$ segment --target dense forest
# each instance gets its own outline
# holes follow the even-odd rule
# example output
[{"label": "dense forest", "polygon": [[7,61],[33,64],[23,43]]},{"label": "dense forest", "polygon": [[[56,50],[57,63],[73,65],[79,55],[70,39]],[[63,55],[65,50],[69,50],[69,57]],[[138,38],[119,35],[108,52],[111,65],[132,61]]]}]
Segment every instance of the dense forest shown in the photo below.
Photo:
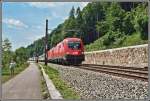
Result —
[{"label": "dense forest", "polygon": [[[81,10],[79,6],[76,10],[73,6],[70,11],[68,19],[67,19],[62,23],[57,26],[48,36],[48,47],[49,49],[54,46],[65,38],[68,37],[77,37],[82,39],[84,43],[85,47],[85,51],[91,51],[119,47],[132,45],[143,44],[148,42],[148,3],[144,2],[91,2]],[[25,51],[27,56],[31,57],[35,55],[39,55],[43,54],[44,50],[44,37],[42,38],[37,40],[33,43],[25,48],[20,48],[16,51]],[[18,53],[16,54],[20,54],[22,53]]]}]

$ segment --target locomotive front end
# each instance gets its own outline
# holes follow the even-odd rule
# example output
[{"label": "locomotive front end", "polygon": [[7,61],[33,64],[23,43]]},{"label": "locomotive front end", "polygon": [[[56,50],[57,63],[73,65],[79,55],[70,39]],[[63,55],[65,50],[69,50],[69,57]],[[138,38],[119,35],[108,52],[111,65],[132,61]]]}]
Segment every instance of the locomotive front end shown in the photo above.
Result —
[{"label": "locomotive front end", "polygon": [[85,58],[84,53],[84,49],[83,44],[81,39],[76,38],[68,40],[66,45],[67,45],[66,49],[67,49],[65,57],[66,61],[70,64],[81,64],[82,62],[82,60],[83,62]]}]

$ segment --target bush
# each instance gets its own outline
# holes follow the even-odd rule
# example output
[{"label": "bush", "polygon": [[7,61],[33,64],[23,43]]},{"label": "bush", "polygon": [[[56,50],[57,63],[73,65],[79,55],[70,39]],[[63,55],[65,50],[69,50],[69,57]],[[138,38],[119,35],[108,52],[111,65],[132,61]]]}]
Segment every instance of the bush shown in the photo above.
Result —
[{"label": "bush", "polygon": [[122,46],[126,46],[137,45],[147,43],[147,41],[141,40],[143,39],[139,36],[141,36],[140,33],[135,33],[129,36],[126,36],[125,40],[123,41]]}]

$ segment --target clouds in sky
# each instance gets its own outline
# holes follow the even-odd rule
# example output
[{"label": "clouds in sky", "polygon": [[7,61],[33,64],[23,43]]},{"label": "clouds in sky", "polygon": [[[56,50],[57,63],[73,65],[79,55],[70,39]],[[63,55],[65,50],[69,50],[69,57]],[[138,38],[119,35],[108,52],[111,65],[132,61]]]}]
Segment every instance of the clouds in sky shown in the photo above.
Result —
[{"label": "clouds in sky", "polygon": [[90,2],[81,2],[80,4],[82,8],[83,8]]},{"label": "clouds in sky", "polygon": [[56,28],[59,24],[63,23],[69,16],[69,12],[74,5],[75,8],[80,7],[81,9],[81,10],[89,3],[87,2],[21,2],[17,3],[4,3],[3,6],[3,21],[2,19],[3,25],[3,37],[6,38],[6,37],[9,38],[12,43],[13,49],[14,50],[22,46],[26,46],[30,44],[36,40],[40,38],[44,35],[45,35],[45,20],[48,19],[49,21],[49,28],[52,29]]},{"label": "clouds in sky", "polygon": [[65,20],[68,19],[68,16],[66,16],[61,19]]},{"label": "clouds in sky", "polygon": [[24,28],[28,28],[28,25],[25,24],[21,21],[20,20],[11,18],[11,19],[6,18],[6,19],[3,20],[3,23],[7,24],[11,27],[15,27]]},{"label": "clouds in sky", "polygon": [[64,3],[58,2],[29,2],[28,4],[33,7],[40,8],[44,8],[55,7],[64,5]]},{"label": "clouds in sky", "polygon": [[79,3],[81,6],[81,8],[85,7],[89,2],[28,2],[30,3],[26,3],[28,4],[32,7],[41,8],[51,8],[54,7],[63,6],[73,3],[71,4],[75,3]]}]

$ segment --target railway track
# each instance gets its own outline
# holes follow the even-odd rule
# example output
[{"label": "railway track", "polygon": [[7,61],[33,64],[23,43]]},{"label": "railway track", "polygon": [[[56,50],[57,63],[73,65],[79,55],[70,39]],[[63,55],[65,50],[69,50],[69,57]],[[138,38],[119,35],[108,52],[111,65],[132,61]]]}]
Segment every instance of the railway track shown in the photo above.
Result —
[{"label": "railway track", "polygon": [[97,72],[100,72],[116,76],[123,77],[131,79],[135,79],[144,81],[148,82],[148,70],[147,66],[146,68],[130,67],[118,66],[104,65],[88,64],[83,64],[78,66],[74,66],[72,67],[79,68],[89,70]]}]

